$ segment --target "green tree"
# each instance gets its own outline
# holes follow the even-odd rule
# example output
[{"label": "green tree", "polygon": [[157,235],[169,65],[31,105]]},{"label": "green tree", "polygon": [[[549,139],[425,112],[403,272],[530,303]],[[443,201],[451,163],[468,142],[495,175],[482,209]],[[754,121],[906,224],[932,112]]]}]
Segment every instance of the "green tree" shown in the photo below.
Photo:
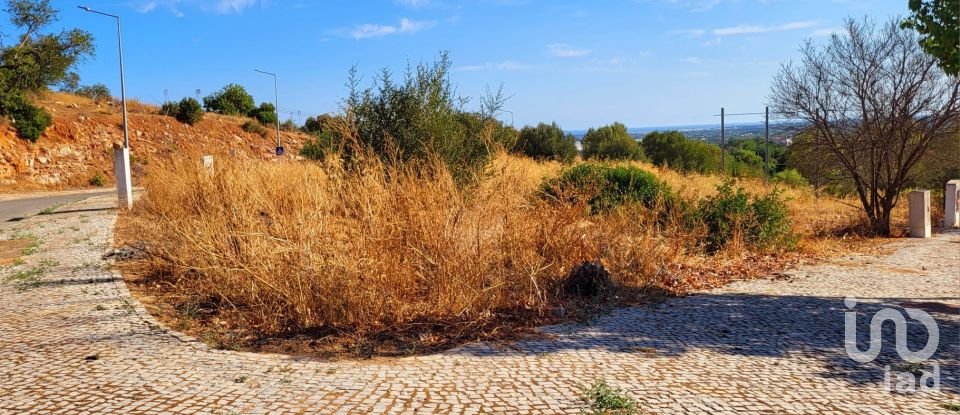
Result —
[{"label": "green tree", "polygon": [[565,133],[555,122],[550,124],[540,123],[535,127],[527,126],[520,130],[514,150],[535,159],[550,159],[569,163],[577,156],[575,136]]},{"label": "green tree", "polygon": [[861,22],[847,20],[845,36],[833,36],[824,46],[809,42],[801,50],[801,63],[784,65],[773,81],[771,99],[775,111],[788,114],[807,123],[812,135],[810,156],[820,159],[830,157],[842,167],[839,171],[854,188],[874,231],[882,235],[890,235],[892,214],[913,171],[944,134],[956,134],[960,117],[960,77],[949,76],[939,69],[937,60],[923,51],[914,32],[901,29],[898,21],[890,21],[880,26],[868,21]]},{"label": "green tree", "polygon": [[255,103],[253,97],[241,85],[235,84],[228,84],[220,90],[202,99],[206,110],[209,111],[227,115],[247,115],[255,109]]},{"label": "green tree", "polygon": [[77,95],[82,96],[90,99],[99,104],[109,100],[112,98],[111,92],[107,86],[101,83],[97,83],[89,86],[81,86],[72,91]]},{"label": "green tree", "polygon": [[344,146],[345,156],[358,149],[369,149],[388,162],[406,162],[436,157],[443,161],[458,181],[462,183],[476,177],[487,164],[495,148],[504,144],[498,140],[511,138],[508,130],[492,116],[499,106],[499,102],[485,102],[481,104],[482,111],[473,112],[463,109],[467,99],[457,96],[449,78],[451,63],[447,53],[441,53],[439,59],[431,64],[421,64],[407,70],[402,82],[395,81],[390,71],[385,69],[376,77],[373,87],[365,89],[358,88],[359,78],[355,68],[351,69],[348,85],[351,91],[345,102],[348,118],[352,119],[355,137],[341,137],[337,140]]},{"label": "green tree", "polygon": [[278,121],[278,114],[275,105],[271,103],[264,102],[258,107],[248,112],[247,115],[255,119],[265,126],[274,126]]},{"label": "green tree", "polygon": [[191,125],[195,124],[202,120],[204,113],[203,109],[200,104],[195,98],[187,97],[181,100],[177,105],[175,117],[178,121]]},{"label": "green tree", "polygon": [[642,144],[645,154],[656,166],[667,166],[680,171],[693,171],[704,173],[719,171],[720,163],[720,147],[706,142],[690,139],[678,131],[670,131],[664,132],[654,131],[643,137]]},{"label": "green tree", "polygon": [[645,158],[643,149],[637,142],[628,132],[626,126],[620,123],[616,122],[613,124],[595,129],[591,128],[583,138],[583,157],[587,159],[592,158],[596,158],[604,160],[641,160]]},{"label": "green tree", "polygon": [[937,58],[940,66],[946,73],[955,76],[960,75],[960,0],[909,0],[908,4],[912,14],[902,22],[901,26],[905,28],[912,28],[920,34],[920,44],[927,53]]},{"label": "green tree", "polygon": [[57,33],[43,33],[44,29],[59,19],[59,12],[51,7],[48,0],[8,0],[6,10],[11,22],[18,30],[17,41],[9,45],[0,47],[0,115],[11,117],[20,136],[34,142],[49,125],[52,118],[45,110],[30,104],[27,95],[42,92],[55,85],[67,90],[74,90],[78,85],[79,77],[73,70],[75,65],[94,53],[93,38],[89,33],[78,29],[61,30]]}]

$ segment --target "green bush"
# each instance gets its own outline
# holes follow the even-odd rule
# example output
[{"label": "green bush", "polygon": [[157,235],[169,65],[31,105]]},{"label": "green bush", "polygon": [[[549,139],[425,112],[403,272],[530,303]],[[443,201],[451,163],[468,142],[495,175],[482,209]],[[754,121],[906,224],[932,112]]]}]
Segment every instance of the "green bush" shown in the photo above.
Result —
[{"label": "green bush", "polygon": [[255,119],[265,126],[274,126],[278,121],[278,115],[274,104],[264,102],[258,107],[248,112],[248,116],[249,116]]},{"label": "green bush", "polygon": [[171,101],[163,103],[159,111],[160,116],[161,115],[175,117],[179,110],[179,103]]},{"label": "green bush", "polygon": [[777,183],[781,183],[793,187],[798,187],[807,186],[808,184],[807,180],[795,169],[787,169],[782,171],[775,174],[772,180]]},{"label": "green bush", "polygon": [[188,97],[182,99],[177,105],[177,111],[174,117],[179,121],[191,125],[193,125],[202,120],[204,115],[204,111],[199,102],[193,98]]},{"label": "green bush", "polygon": [[324,160],[328,154],[332,154],[338,150],[338,144],[335,135],[328,131],[320,131],[317,137],[306,141],[300,151],[300,155],[306,158],[314,160]]},{"label": "green bush", "polygon": [[295,122],[291,119],[288,119],[282,123],[281,124],[281,129],[284,131],[296,131],[298,128]]},{"label": "green bush", "polygon": [[89,181],[90,186],[101,187],[105,186],[106,180],[102,174],[98,172],[97,174],[92,177]]},{"label": "green bush", "polygon": [[346,102],[354,121],[356,140],[338,139],[351,145],[344,147],[344,155],[348,160],[356,150],[371,150],[387,163],[439,159],[444,163],[458,183],[466,183],[481,175],[496,147],[505,145],[501,140],[509,140],[513,134],[493,117],[502,103],[499,94],[485,99],[479,112],[467,111],[463,107],[466,100],[458,96],[449,79],[450,61],[444,52],[437,62],[410,68],[400,82],[395,81],[389,71],[385,70],[376,79],[373,87],[361,90],[357,87],[359,78],[354,68],[350,75],[351,92]]},{"label": "green bush", "polygon": [[651,173],[635,167],[613,167],[590,163],[578,165],[564,170],[558,178],[546,180],[541,186],[544,196],[566,202],[574,202],[583,197],[588,198],[587,202],[593,213],[601,213],[630,202],[638,202],[648,207],[655,206],[658,202],[673,200],[672,193],[668,186]]},{"label": "green bush", "polygon": [[99,104],[113,98],[108,87],[101,83],[88,86],[82,86],[76,89],[75,94],[81,96],[88,98]]},{"label": "green bush", "polygon": [[258,121],[248,120],[242,125],[242,129],[247,132],[251,133],[255,133],[260,135],[266,137],[269,131],[262,125]]},{"label": "green bush", "polygon": [[777,191],[760,198],[753,198],[740,187],[734,187],[733,182],[729,181],[717,187],[717,194],[700,202],[696,212],[698,218],[706,225],[708,232],[704,246],[708,252],[716,252],[732,241],[738,231],[748,245],[765,250],[792,248],[795,241],[791,228],[787,207]]},{"label": "green bush", "polygon": [[626,126],[620,123],[614,123],[614,124],[596,129],[590,128],[583,138],[583,157],[586,159],[595,158],[603,160],[643,160],[645,157],[643,149],[640,145],[628,132]]},{"label": "green bush", "polygon": [[227,115],[247,115],[255,109],[255,103],[253,97],[241,86],[237,84],[228,84],[220,90],[204,98],[203,103],[206,110]]},{"label": "green bush", "polygon": [[574,136],[566,133],[555,123],[548,124],[540,123],[535,127],[527,126],[520,130],[514,151],[536,159],[547,159],[561,161],[567,163],[572,162],[577,155],[576,142]]},{"label": "green bush", "polygon": [[6,112],[13,120],[15,128],[19,137],[32,142],[36,142],[42,134],[52,123],[52,116],[44,109],[28,102],[24,99],[18,99],[17,102],[9,107],[5,108]]},{"label": "green bush", "polygon": [[657,166],[667,166],[679,171],[693,171],[705,173],[720,171],[721,147],[702,141],[689,139],[682,133],[678,131],[657,132],[647,134],[642,141],[642,146],[647,157]]}]

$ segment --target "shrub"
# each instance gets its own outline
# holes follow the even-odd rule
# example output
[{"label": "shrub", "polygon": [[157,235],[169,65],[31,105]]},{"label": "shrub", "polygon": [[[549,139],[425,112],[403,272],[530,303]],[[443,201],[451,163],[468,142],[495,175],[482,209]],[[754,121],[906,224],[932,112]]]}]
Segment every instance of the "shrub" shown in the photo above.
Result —
[{"label": "shrub", "polygon": [[179,105],[177,102],[169,101],[163,103],[159,111],[160,115],[175,117],[179,111]]},{"label": "shrub", "polygon": [[281,124],[281,129],[285,131],[296,131],[298,128],[295,122],[291,119],[288,119]]},{"label": "shrub", "polygon": [[518,152],[536,159],[545,159],[556,160],[568,163],[573,161],[577,154],[576,144],[574,136],[566,133],[555,123],[548,124],[540,123],[535,127],[527,126],[520,130],[517,142],[514,149]]},{"label": "shrub", "polygon": [[106,180],[102,174],[98,172],[97,174],[90,178],[89,183],[92,186],[98,187],[102,187],[106,184]]},{"label": "shrub", "polygon": [[787,249],[792,248],[794,239],[791,228],[787,207],[777,191],[759,198],[751,198],[742,187],[734,187],[733,182],[728,181],[717,187],[717,194],[702,201],[697,210],[697,216],[706,226],[708,230],[705,247],[708,252],[716,252],[738,237],[751,246],[765,250],[780,248]]},{"label": "shrub", "polygon": [[196,99],[188,97],[181,100],[177,105],[177,111],[175,116],[178,121],[191,125],[193,125],[202,120],[204,115],[204,111],[200,104]]},{"label": "shrub", "polygon": [[808,184],[807,180],[795,169],[787,169],[782,171],[775,174],[773,178],[774,182],[781,183],[792,187],[796,187],[807,186]]},{"label": "shrub", "polygon": [[6,108],[6,113],[13,119],[18,136],[31,142],[36,142],[42,134],[52,123],[52,116],[44,109],[34,105],[21,98],[17,100],[12,106]]},{"label": "shrub", "polygon": [[249,116],[255,119],[265,126],[272,126],[276,124],[278,120],[278,116],[276,108],[273,104],[264,102],[258,107],[248,112]]},{"label": "shrub", "polygon": [[620,123],[614,123],[614,124],[596,129],[591,128],[583,138],[583,157],[588,159],[593,158],[604,160],[641,160],[645,158],[643,149],[637,142],[628,132],[626,126]]},{"label": "shrub", "polygon": [[112,97],[111,93],[108,87],[101,83],[88,86],[82,86],[76,89],[75,94],[81,96],[91,99],[98,104],[110,100]]},{"label": "shrub", "polygon": [[333,154],[338,148],[338,144],[335,135],[328,131],[321,131],[316,138],[312,139],[306,141],[300,151],[300,155],[306,158],[314,160],[324,160],[328,154]]},{"label": "shrub", "polygon": [[545,181],[541,187],[547,197],[572,203],[580,198],[587,198],[587,203],[594,213],[604,212],[629,202],[639,202],[648,207],[652,207],[660,201],[673,198],[670,189],[653,174],[635,167],[612,167],[595,164],[581,164],[564,170],[558,178]]},{"label": "shrub", "polygon": [[657,131],[648,134],[641,140],[645,155],[657,166],[667,166],[679,171],[694,171],[705,173],[720,171],[721,152],[719,146],[704,142],[687,138],[683,133],[676,131],[661,132]]},{"label": "shrub", "polygon": [[206,110],[216,112],[227,115],[247,115],[256,108],[253,97],[241,86],[237,84],[228,84],[220,90],[204,98],[203,103]]},{"label": "shrub", "polygon": [[242,125],[242,129],[247,132],[251,133],[255,133],[260,135],[266,137],[269,131],[262,125],[258,121],[248,120]]},{"label": "shrub", "polygon": [[370,149],[383,160],[390,163],[439,159],[449,168],[458,183],[475,180],[487,165],[499,138],[509,138],[510,134],[503,134],[502,123],[492,118],[500,104],[496,95],[481,105],[483,112],[471,112],[463,109],[464,99],[457,96],[449,78],[451,62],[444,52],[436,63],[419,65],[408,70],[401,83],[395,82],[387,69],[377,78],[373,87],[362,90],[357,88],[358,76],[355,69],[351,71],[349,83],[351,91],[346,103],[354,120],[353,137],[341,137],[341,142],[350,143],[343,150],[348,158],[359,149]]}]

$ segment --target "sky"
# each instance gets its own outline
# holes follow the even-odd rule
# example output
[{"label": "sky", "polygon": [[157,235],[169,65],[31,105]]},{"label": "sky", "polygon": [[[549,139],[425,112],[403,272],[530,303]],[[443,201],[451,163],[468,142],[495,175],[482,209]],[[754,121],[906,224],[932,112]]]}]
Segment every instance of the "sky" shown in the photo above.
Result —
[{"label": "sky", "polygon": [[[460,95],[472,98],[467,108],[476,108],[485,89],[501,87],[508,99],[500,118],[517,126],[554,121],[570,131],[619,122],[634,127],[719,123],[716,115],[722,106],[730,113],[763,111],[772,78],[782,64],[799,58],[798,50],[806,39],[821,43],[841,27],[845,17],[886,19],[907,14],[907,0],[479,0],[380,0],[376,1],[236,0],[52,0],[51,4],[62,12],[57,27],[79,27],[94,34],[97,54],[77,66],[83,84],[103,83],[120,95],[115,23],[111,19],[77,9],[79,4],[122,17],[127,96],[155,104],[185,96],[206,95],[231,82],[245,86],[259,102],[273,100],[273,79],[253,71],[257,68],[278,74],[281,117],[298,119],[339,110],[349,69],[355,65],[363,76],[361,84],[368,87],[380,69],[387,67],[399,75],[410,64],[434,61],[441,51],[448,51],[453,62],[451,78]],[[753,122],[753,117],[739,117],[730,121]]]}]

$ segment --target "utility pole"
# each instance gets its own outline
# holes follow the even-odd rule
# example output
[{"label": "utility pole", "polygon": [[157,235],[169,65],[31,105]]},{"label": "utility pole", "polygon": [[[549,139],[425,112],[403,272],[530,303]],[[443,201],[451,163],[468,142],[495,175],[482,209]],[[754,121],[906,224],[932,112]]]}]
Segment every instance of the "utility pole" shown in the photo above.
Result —
[{"label": "utility pole", "polygon": [[267,75],[273,76],[275,85],[275,101],[276,123],[277,142],[276,147],[276,155],[281,157],[284,153],[284,150],[281,144],[280,121],[280,116],[278,92],[278,87],[277,74],[268,72],[257,69],[255,69],[256,72]]},{"label": "utility pole", "polygon": [[123,209],[130,209],[132,206],[132,183],[130,166],[128,116],[127,107],[125,96],[125,85],[121,25],[119,16],[94,10],[86,6],[77,6],[82,10],[92,13],[114,18],[117,25],[120,72],[122,116],[123,132],[123,148],[114,148],[114,161],[116,184],[119,206]]},{"label": "utility pole", "polygon": [[722,106],[720,115],[721,117],[721,159],[722,173],[725,178],[726,175],[726,165],[725,160],[726,156],[725,145],[725,110]]},{"label": "utility pole", "polygon": [[765,168],[765,178],[769,181],[770,177],[769,160],[769,109],[768,105],[765,109],[765,152],[764,156]]}]

